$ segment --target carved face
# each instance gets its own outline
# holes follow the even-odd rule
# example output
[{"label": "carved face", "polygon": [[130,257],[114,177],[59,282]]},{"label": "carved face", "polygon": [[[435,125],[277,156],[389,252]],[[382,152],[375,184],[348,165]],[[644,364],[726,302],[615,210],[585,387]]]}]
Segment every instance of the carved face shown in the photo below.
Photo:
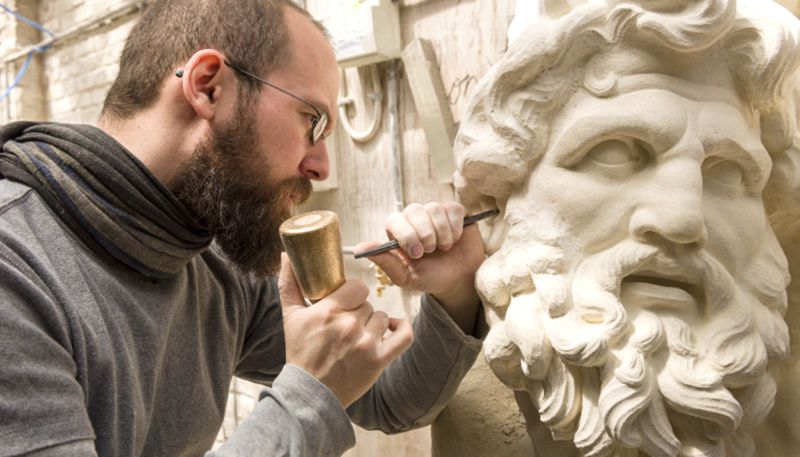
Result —
[{"label": "carved face", "polygon": [[[767,355],[783,357],[788,349],[788,334],[781,316],[786,307],[787,264],[768,222],[761,195],[772,163],[760,140],[759,126],[731,89],[649,74],[619,77],[619,95],[601,98],[582,90],[573,95],[555,119],[547,149],[525,184],[507,200],[506,221],[510,225],[503,245],[478,272],[478,286],[492,305],[488,320],[493,325],[484,347],[490,364],[501,379],[515,389],[528,391],[540,414],[557,438],[570,439],[588,455],[621,447],[644,449],[650,456],[743,456],[753,454],[746,432],[762,421],[773,400],[776,385],[766,373]],[[498,280],[510,294],[507,301],[491,291]]]},{"label": "carved face", "polygon": [[777,227],[788,247],[786,219],[796,220],[798,187],[797,70],[800,66],[796,18],[769,1],[733,0],[542,0],[528,5],[529,23],[519,20],[506,54],[479,83],[456,139],[458,170],[454,182],[461,199],[473,212],[496,204],[505,214],[482,227],[489,256],[475,276],[490,328],[483,347],[488,363],[500,379],[519,393],[517,398],[528,421],[540,419],[558,440],[570,440],[585,456],[732,457],[755,455],[753,432],[773,406],[777,386],[767,366],[788,354],[789,338],[785,320],[789,276],[786,258],[771,227]]},{"label": "carved face", "polygon": [[636,90],[606,100],[581,92],[573,97],[556,121],[549,148],[522,190],[509,200],[507,213],[515,218],[535,218],[542,212],[554,215],[563,231],[565,257],[576,261],[629,240],[658,248],[663,256],[676,261],[674,267],[637,270],[623,280],[626,308],[644,308],[677,315],[691,323],[703,323],[715,318],[704,293],[708,285],[701,283],[702,275],[679,262],[686,257],[706,253],[718,261],[737,282],[771,233],[760,196],[771,167],[770,157],[760,142],[758,128],[740,107],[734,93],[716,88],[692,86],[686,82],[681,89],[676,82],[672,87]]}]

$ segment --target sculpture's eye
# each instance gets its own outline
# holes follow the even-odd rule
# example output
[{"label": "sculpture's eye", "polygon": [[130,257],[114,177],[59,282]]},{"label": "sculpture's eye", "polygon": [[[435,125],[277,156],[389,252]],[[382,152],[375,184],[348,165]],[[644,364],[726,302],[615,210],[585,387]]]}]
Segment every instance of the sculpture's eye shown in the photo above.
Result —
[{"label": "sculpture's eye", "polygon": [[712,158],[707,160],[704,166],[704,174],[708,183],[713,186],[727,190],[740,191],[746,190],[747,184],[745,173],[741,166],[733,161],[716,158]]},{"label": "sculpture's eye", "polygon": [[597,173],[615,178],[621,178],[641,169],[647,164],[650,154],[644,144],[634,139],[610,139],[602,142],[589,149],[583,157],[576,165],[575,169],[581,172]]}]

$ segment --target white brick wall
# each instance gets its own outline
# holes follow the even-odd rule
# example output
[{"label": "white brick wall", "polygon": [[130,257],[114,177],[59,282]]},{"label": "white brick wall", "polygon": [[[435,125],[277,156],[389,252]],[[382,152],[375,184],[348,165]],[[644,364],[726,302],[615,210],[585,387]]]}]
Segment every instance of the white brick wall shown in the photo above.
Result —
[{"label": "white brick wall", "polygon": [[[42,59],[41,55],[35,55],[30,64],[27,71],[15,90],[11,94],[0,106],[0,119],[4,122],[22,117],[37,119],[43,118],[44,108],[44,99],[41,94],[42,82]],[[3,11],[0,20],[0,56],[6,57],[13,54],[30,45],[38,43],[41,39],[41,33],[35,28],[17,20],[11,15]],[[11,60],[3,59],[3,64],[0,70],[0,81],[2,85],[0,89],[3,93],[9,87],[26,60],[26,55],[22,54],[19,58]],[[24,16],[36,20],[38,8],[38,0],[4,2],[4,5]]]},{"label": "white brick wall", "polygon": [[[105,95],[118,71],[118,59],[128,34],[140,15],[134,12],[108,25],[90,29],[58,44],[48,51],[45,60],[47,118],[52,121],[63,122],[96,123]],[[131,3],[123,0],[104,1],[86,0],[71,1],[55,0],[46,2],[40,10],[42,24],[55,33],[63,32],[78,24],[90,24],[93,20]]]}]

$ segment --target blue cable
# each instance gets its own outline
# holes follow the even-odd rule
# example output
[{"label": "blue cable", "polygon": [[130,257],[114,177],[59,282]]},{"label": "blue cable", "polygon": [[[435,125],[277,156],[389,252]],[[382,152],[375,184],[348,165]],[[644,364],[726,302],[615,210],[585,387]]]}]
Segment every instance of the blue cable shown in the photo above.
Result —
[{"label": "blue cable", "polygon": [[[33,47],[31,51],[28,54],[23,64],[12,83],[0,97],[0,102],[1,102],[10,95],[11,91],[17,86],[26,72],[33,57],[33,53],[43,53],[53,44],[51,43],[41,47]],[[40,24],[25,17],[14,11],[2,4],[0,4],[0,8],[1,8],[19,20],[37,29],[53,38],[56,36]]]}]

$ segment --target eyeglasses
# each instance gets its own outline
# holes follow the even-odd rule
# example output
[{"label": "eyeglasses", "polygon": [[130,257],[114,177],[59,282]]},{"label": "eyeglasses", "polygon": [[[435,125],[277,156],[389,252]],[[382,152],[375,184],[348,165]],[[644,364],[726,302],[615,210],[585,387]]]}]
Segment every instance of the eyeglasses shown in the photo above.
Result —
[{"label": "eyeglasses", "polygon": [[[241,74],[251,78],[285,94],[307,105],[313,109],[315,113],[311,120],[311,129],[309,133],[309,138],[312,145],[316,144],[322,138],[328,123],[328,118],[327,114],[318,109],[315,105],[299,97],[280,87],[261,78],[250,72],[232,64],[227,59],[223,62],[231,68]],[[183,70],[177,70],[176,77],[183,77]]]}]

